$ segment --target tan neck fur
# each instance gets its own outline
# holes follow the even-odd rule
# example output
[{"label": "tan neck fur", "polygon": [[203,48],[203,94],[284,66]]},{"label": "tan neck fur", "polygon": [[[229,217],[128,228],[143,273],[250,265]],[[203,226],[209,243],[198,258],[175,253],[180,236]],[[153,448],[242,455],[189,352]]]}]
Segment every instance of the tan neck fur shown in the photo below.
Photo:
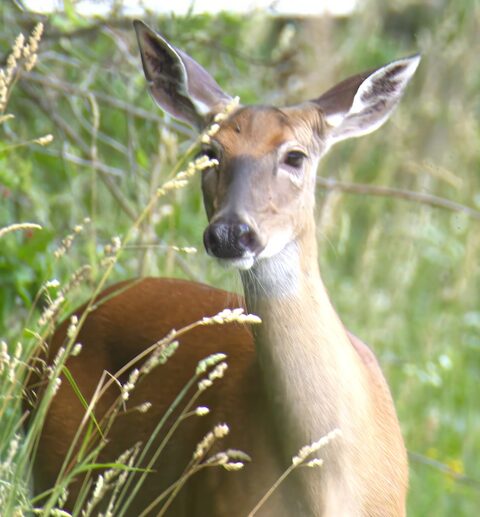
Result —
[{"label": "tan neck fur", "polygon": [[[356,440],[354,430],[367,424],[371,409],[366,387],[365,371],[329,299],[320,276],[317,260],[315,230],[313,216],[301,236],[275,257],[259,262],[252,271],[242,274],[248,309],[262,318],[262,324],[254,330],[258,358],[265,380],[264,385],[271,404],[272,415],[279,431],[278,437],[286,459],[294,455],[301,447],[319,439],[337,427],[343,434],[321,451],[319,456],[326,460],[321,472],[311,472],[304,475],[301,483],[306,500],[304,506],[315,515],[321,513],[318,506],[329,499],[328,487],[333,486],[346,505],[350,505],[355,489],[355,473],[344,479],[345,468],[350,462],[345,444]],[[328,506],[355,513],[352,507],[332,503]],[[319,497],[319,476],[323,477],[322,488],[323,496]]]}]

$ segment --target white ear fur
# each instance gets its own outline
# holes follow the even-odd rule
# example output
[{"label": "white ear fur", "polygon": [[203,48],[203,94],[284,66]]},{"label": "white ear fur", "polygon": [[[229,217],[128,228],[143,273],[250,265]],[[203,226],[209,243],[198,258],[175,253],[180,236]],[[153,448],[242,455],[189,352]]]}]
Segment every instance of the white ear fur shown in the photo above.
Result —
[{"label": "white ear fur", "polygon": [[[328,144],[331,145],[344,139],[365,135],[379,128],[389,117],[398,103],[404,91],[406,86],[416,70],[420,61],[420,54],[415,56],[395,61],[380,68],[368,75],[358,86],[356,92],[352,91],[353,99],[349,107],[343,102],[339,103],[338,109],[335,109],[335,103],[331,100],[335,93],[335,87],[329,91],[329,99],[328,108],[325,112],[325,120],[331,128],[327,133]],[[339,94],[345,97],[345,88],[339,88]],[[322,108],[322,97],[317,102]]]}]

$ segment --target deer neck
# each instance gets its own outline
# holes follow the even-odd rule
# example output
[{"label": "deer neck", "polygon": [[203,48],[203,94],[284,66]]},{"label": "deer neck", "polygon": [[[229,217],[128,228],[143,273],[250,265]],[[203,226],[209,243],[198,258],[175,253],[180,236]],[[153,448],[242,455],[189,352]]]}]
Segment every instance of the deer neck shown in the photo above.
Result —
[{"label": "deer neck", "polygon": [[[301,236],[276,256],[259,261],[251,270],[242,273],[242,277],[248,310],[260,316],[262,324],[254,327],[254,335],[260,369],[263,375],[265,390],[279,428],[279,437],[284,453],[291,457],[299,448],[320,438],[336,427],[347,433],[351,418],[350,408],[354,402],[359,404],[360,412],[364,406],[363,401],[354,399],[361,398],[362,370],[345,330],[330,301],[321,278],[317,260],[315,226],[312,214],[312,219]],[[357,398],[356,389],[360,392]]]}]

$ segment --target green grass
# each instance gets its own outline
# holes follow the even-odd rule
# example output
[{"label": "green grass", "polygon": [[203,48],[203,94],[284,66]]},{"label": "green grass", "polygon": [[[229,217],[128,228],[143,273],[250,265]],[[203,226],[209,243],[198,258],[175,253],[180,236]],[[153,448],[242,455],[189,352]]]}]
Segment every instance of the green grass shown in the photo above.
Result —
[{"label": "green grass", "polygon": [[[130,54],[112,36],[98,30],[62,39],[57,35],[63,31],[75,31],[94,22],[60,14],[49,17],[35,77],[20,80],[13,89],[7,112],[17,117],[0,126],[0,148],[52,132],[56,141],[46,148],[31,145],[10,151],[0,151],[0,227],[15,222],[32,221],[44,226],[41,231],[11,233],[0,240],[0,335],[13,355],[18,340],[27,347],[36,340],[26,334],[27,318],[38,290],[47,279],[58,278],[63,285],[83,264],[90,264],[92,273],[67,300],[62,315],[88,297],[103,274],[101,249],[115,235],[124,236],[132,224],[131,212],[138,215],[188,146],[189,135],[177,134],[169,123],[159,127],[152,101],[146,93],[130,22],[117,17],[110,20]],[[410,461],[409,516],[476,515],[480,504],[480,415],[477,398],[480,369],[480,222],[461,214],[399,199],[318,190],[320,267],[336,308],[349,328],[372,346],[380,360],[393,393],[408,449],[424,458]],[[478,62],[480,7],[474,2],[446,2],[438,8],[397,1],[394,8],[373,0],[349,19],[300,22],[269,21],[259,15],[240,19],[232,15],[149,21],[211,70],[227,91],[241,96],[243,102],[295,100],[313,97],[347,75],[420,50],[423,56],[421,66],[392,120],[376,134],[338,145],[323,162],[319,174],[346,182],[390,186],[437,195],[480,210],[480,66]],[[188,188],[168,196],[147,218],[111,274],[109,282],[142,274],[190,277],[235,290],[240,285],[230,272],[221,271],[203,254],[201,238],[205,222],[197,178]],[[4,405],[0,454],[5,467],[18,420],[20,390],[18,384],[11,405]],[[0,54],[6,55],[20,28],[20,16],[10,4],[1,4]],[[92,218],[63,260],[54,259],[53,249],[85,217]],[[116,170],[108,176],[121,194],[123,205],[111,193],[95,160]],[[196,245],[200,253],[178,257],[170,245]],[[21,484],[14,462],[0,472],[2,479]],[[294,29],[292,41],[284,46],[277,45],[283,31]],[[76,87],[72,94],[50,84],[53,79]],[[125,102],[126,110],[112,104],[112,98]],[[148,114],[134,114],[133,108],[142,108]],[[88,165],[75,163],[72,158],[89,161]],[[20,486],[16,498],[27,492]]]}]

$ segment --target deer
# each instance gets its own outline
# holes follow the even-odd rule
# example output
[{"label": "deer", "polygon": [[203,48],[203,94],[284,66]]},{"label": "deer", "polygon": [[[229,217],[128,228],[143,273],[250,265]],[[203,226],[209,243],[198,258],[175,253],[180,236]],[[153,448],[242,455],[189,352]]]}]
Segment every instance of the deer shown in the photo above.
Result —
[{"label": "deer", "polygon": [[[213,353],[222,352],[228,355],[229,373],[201,399],[212,413],[179,426],[124,515],[138,516],[155,497],[178,479],[195,446],[215,422],[226,421],[231,430],[224,444],[245,451],[251,459],[239,473],[217,468],[205,469],[188,479],[165,514],[176,516],[253,516],[252,510],[287,468],[298,450],[338,429],[339,433],[318,452],[324,462],[320,468],[295,468],[254,513],[260,516],[384,517],[405,515],[409,462],[390,391],[373,351],[345,327],[332,304],[320,275],[315,224],[315,190],[318,162],[336,142],[370,133],[383,125],[392,113],[420,62],[417,54],[347,78],[315,99],[282,107],[238,104],[221,123],[200,152],[216,162],[201,173],[202,194],[208,222],[203,237],[206,252],[221,264],[239,271],[244,292],[244,300],[218,288],[190,281],[167,278],[141,278],[108,287],[97,299],[102,302],[89,311],[78,337],[83,352],[66,363],[86,400],[91,400],[103,371],[114,373],[170,331],[231,306],[235,299],[262,320],[258,325],[201,326],[184,335],[174,357],[148,374],[132,395],[126,408],[148,401],[153,405],[148,413],[130,412],[117,416],[100,457],[110,462],[135,442],[145,442],[175,396],[185,384],[199,360]],[[164,111],[198,131],[204,131],[233,99],[198,62],[140,21],[134,21],[145,76],[153,99]],[[48,410],[34,465],[35,491],[40,492],[53,486],[71,441],[86,412],[68,383],[62,383]],[[57,328],[49,347],[50,362],[66,339],[68,319]],[[97,403],[99,415],[109,403],[114,387]],[[74,314],[83,315],[87,306],[82,306]]]}]

